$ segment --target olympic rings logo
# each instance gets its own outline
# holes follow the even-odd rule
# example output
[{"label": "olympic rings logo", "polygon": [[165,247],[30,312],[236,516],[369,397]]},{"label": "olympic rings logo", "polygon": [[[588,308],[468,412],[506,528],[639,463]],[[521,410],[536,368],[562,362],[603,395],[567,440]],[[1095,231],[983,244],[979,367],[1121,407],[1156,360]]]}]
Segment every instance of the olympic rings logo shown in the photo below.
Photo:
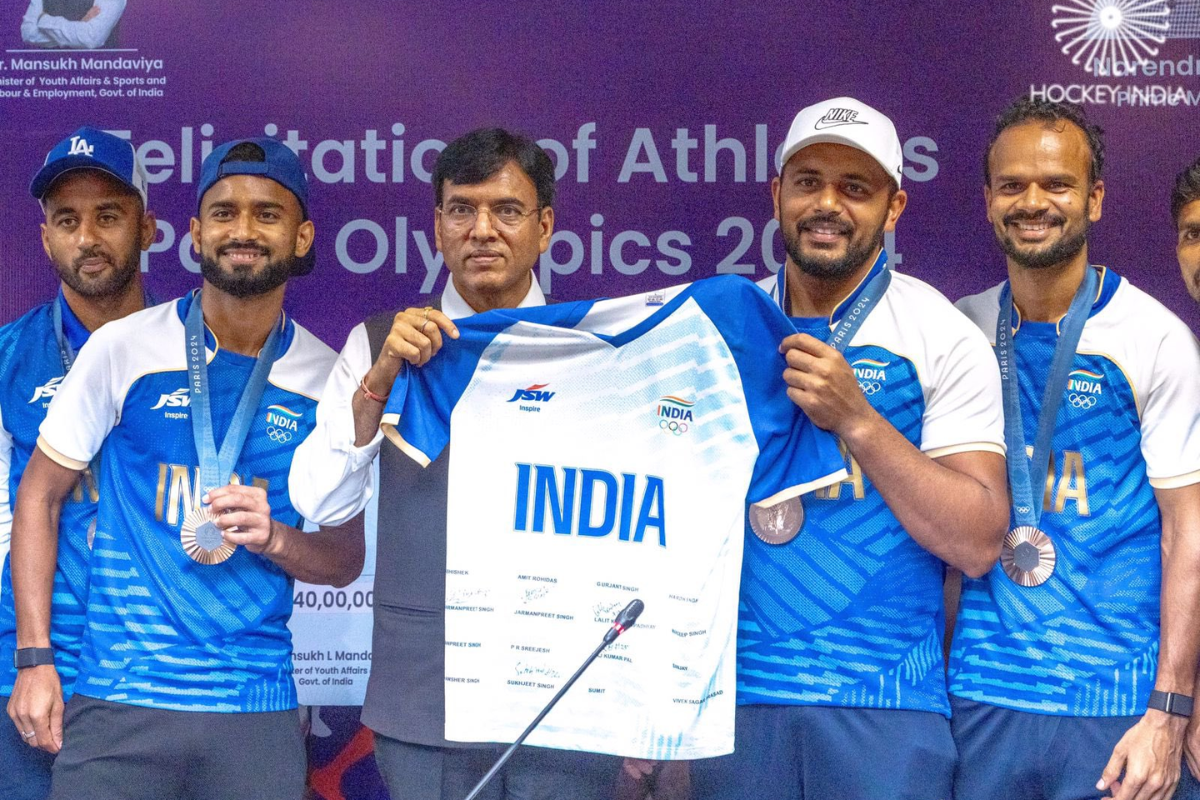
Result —
[{"label": "olympic rings logo", "polygon": [[267,433],[269,437],[273,442],[281,444],[291,441],[293,435],[292,432],[273,426],[267,428]]},{"label": "olympic rings logo", "polygon": [[1068,396],[1068,401],[1073,408],[1086,410],[1094,407],[1097,402],[1097,397],[1093,395],[1089,395],[1072,392]]},{"label": "olympic rings logo", "polygon": [[882,390],[883,386],[880,382],[872,381],[859,381],[859,386],[864,395],[870,396]]},{"label": "olympic rings logo", "polygon": [[659,420],[659,426],[661,430],[668,431],[677,436],[681,435],[689,430],[689,427],[686,423],[673,420]]}]

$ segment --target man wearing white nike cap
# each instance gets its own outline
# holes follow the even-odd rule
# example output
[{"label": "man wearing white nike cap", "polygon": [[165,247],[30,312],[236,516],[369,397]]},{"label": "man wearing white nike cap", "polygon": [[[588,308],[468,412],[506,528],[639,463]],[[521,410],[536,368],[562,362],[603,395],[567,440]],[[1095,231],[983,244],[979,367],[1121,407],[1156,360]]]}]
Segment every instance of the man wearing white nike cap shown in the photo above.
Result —
[{"label": "man wearing white nike cap", "polygon": [[981,332],[929,285],[888,269],[883,234],[893,230],[906,205],[901,144],[891,120],[858,100],[843,97],[810,106],[795,116],[771,191],[788,257],[778,276],[762,282],[800,332],[786,339],[788,394],[816,424],[839,435],[847,456],[847,481],[803,498],[804,523],[791,537],[751,520],[756,536],[746,539],[739,620],[737,729],[734,755],[697,763],[692,775],[699,800],[772,797],[793,800],[881,797],[932,800],[949,797],[955,763],[942,657],[942,581],[946,563],[974,576],[985,573],[997,559],[1007,519],[1007,496],[998,367]]}]

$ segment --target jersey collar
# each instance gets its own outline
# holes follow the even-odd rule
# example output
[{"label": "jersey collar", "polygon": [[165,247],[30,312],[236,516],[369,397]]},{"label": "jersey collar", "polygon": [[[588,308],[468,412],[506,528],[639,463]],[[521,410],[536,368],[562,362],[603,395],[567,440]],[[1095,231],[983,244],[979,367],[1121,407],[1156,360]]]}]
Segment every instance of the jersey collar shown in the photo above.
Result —
[{"label": "jersey collar", "polygon": [[78,352],[88,340],[90,336],[90,332],[78,318],[70,307],[60,286],[56,301],[60,306],[62,314],[63,332],[73,351]]},{"label": "jersey collar", "polygon": [[[473,316],[477,313],[462,297],[455,287],[452,276],[447,279],[441,298],[441,309],[444,314],[451,319],[460,319]],[[546,304],[544,295],[538,283],[536,275],[531,275],[531,283],[530,288],[526,295],[516,307],[520,308],[542,306]]]},{"label": "jersey collar", "polygon": [[[1087,317],[1090,319],[1103,310],[1111,300],[1118,288],[1122,279],[1120,275],[1102,265],[1090,265],[1099,272],[1099,280],[1096,297]],[[1020,329],[1023,322],[1019,308],[1014,300],[1011,323],[1014,335]],[[1056,335],[1061,333],[1061,327],[1062,317],[1055,322]]]},{"label": "jersey collar", "polygon": [[[283,325],[282,336],[277,349],[277,361],[284,356],[290,346],[295,334],[294,323],[287,314],[283,311]],[[185,321],[192,304],[199,295],[199,290],[194,290],[176,300],[176,313],[181,323]],[[219,341],[205,322],[205,336],[206,348],[212,351],[214,356],[220,348]]]}]

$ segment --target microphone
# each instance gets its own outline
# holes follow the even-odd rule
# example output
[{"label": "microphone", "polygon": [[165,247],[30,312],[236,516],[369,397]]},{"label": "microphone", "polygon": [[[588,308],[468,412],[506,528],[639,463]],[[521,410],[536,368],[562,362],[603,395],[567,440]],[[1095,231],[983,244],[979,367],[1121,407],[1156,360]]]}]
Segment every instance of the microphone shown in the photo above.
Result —
[{"label": "microphone", "polygon": [[615,640],[619,635],[633,626],[645,607],[643,602],[639,599],[634,599],[621,611],[604,637],[604,643],[608,644]]},{"label": "microphone", "polygon": [[559,690],[549,702],[473,788],[465,800],[475,800],[486,786],[502,768],[528,736],[605,648],[624,632],[633,626],[645,607],[641,599],[634,599],[619,613],[599,645]]}]

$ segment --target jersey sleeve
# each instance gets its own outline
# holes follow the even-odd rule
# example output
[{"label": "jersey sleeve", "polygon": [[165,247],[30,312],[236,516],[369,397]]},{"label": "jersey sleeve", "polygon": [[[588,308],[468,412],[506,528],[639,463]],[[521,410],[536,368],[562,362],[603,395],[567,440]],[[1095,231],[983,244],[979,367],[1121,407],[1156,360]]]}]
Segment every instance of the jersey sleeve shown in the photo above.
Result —
[{"label": "jersey sleeve", "polygon": [[845,461],[834,435],[818,428],[788,396],[782,374],[788,365],[778,348],[783,339],[797,331],[762,290],[743,278],[731,276],[704,281],[709,284],[697,299],[721,332],[730,348],[739,371],[750,420],[759,448],[747,499],[752,503],[768,506],[837,482],[846,476]]},{"label": "jersey sleeve", "polygon": [[1159,489],[1176,488],[1200,482],[1200,345],[1181,322],[1170,326],[1160,345],[1154,364],[1141,415],[1141,450],[1146,463],[1147,475],[1152,486]]},{"label": "jersey sleeve", "polygon": [[385,436],[403,452],[423,467],[435,460],[449,442],[451,413],[469,384],[484,349],[495,335],[495,321],[490,314],[480,317],[457,321],[460,339],[445,339],[442,349],[423,367],[415,367],[405,364],[394,384],[385,407],[380,426]]},{"label": "jersey sleeve", "polygon": [[59,386],[39,430],[38,447],[57,464],[81,472],[99,451],[105,439],[118,421],[119,407],[115,383],[121,373],[114,365],[114,350],[116,342],[108,325],[92,334],[86,347],[82,348],[70,371]]},{"label": "jersey sleeve", "polygon": [[1002,394],[998,364],[991,346],[982,332],[957,310],[949,308],[945,311],[960,323],[947,329],[945,338],[939,337],[930,343],[945,350],[932,356],[932,385],[927,388],[925,412],[922,421],[920,450],[932,458],[970,451],[989,451],[1004,455],[1004,440]]}]

